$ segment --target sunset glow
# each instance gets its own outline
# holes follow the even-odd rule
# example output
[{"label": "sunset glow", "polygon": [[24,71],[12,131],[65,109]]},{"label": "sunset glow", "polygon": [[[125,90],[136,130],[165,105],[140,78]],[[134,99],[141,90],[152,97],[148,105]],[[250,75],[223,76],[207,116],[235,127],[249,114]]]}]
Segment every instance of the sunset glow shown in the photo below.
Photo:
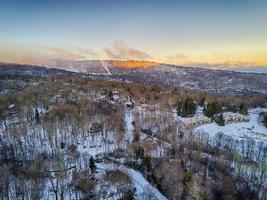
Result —
[{"label": "sunset glow", "polygon": [[74,60],[108,59],[117,60],[146,60],[173,64],[188,65],[203,63],[213,64],[236,65],[243,67],[267,67],[267,16],[266,12],[267,2],[261,0],[256,2],[248,1],[204,1],[200,2],[192,0],[188,1],[133,1],[129,0],[123,1],[110,1],[106,0],[94,1],[50,1],[28,1],[24,0],[20,1],[0,1],[0,61],[7,62],[35,64],[45,64],[51,60],[59,59]]}]

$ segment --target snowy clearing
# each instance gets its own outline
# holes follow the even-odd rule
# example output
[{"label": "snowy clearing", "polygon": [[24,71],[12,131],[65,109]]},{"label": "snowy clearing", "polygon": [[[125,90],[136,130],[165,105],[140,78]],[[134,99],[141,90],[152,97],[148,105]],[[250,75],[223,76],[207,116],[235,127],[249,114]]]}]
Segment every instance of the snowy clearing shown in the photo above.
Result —
[{"label": "snowy clearing", "polygon": [[247,122],[239,122],[235,123],[227,124],[224,126],[220,126],[215,123],[215,122],[199,126],[199,127],[195,128],[194,132],[195,134],[200,133],[205,133],[210,134],[208,135],[212,137],[214,136],[218,133],[222,133],[225,135],[232,137],[232,138],[237,140],[244,139],[251,139],[260,140],[266,142],[267,142],[267,130],[259,121],[259,113],[265,111],[266,113],[267,109],[261,108],[255,108],[257,109],[253,109],[249,110],[249,116],[250,120]]},{"label": "snowy clearing", "polygon": [[102,164],[97,164],[97,167],[102,170],[115,170],[115,169],[119,170],[127,175],[131,180],[133,184],[136,189],[137,197],[137,199],[144,200],[146,195],[152,195],[152,199],[155,200],[167,200],[167,198],[163,195],[145,179],[141,173],[133,169],[126,167],[122,165],[112,164],[104,164],[100,163]]}]

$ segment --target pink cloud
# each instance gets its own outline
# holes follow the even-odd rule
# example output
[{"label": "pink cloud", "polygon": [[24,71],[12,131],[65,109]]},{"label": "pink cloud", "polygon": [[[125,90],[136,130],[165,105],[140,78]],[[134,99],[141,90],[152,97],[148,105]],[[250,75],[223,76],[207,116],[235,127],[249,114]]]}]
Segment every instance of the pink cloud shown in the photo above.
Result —
[{"label": "pink cloud", "polygon": [[131,47],[126,44],[125,42],[121,41],[115,41],[110,48],[105,48],[104,50],[107,55],[111,59],[122,59],[124,60],[131,59],[144,60],[153,58],[149,55],[149,54],[144,51],[139,50]]}]

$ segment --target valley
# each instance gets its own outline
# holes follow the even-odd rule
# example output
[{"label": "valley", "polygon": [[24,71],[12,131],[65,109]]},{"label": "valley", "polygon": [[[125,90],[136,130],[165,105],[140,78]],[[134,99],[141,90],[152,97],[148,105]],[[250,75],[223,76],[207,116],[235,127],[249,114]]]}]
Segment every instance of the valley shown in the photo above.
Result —
[{"label": "valley", "polygon": [[[234,93],[228,96],[203,90],[191,89],[163,84],[159,81],[154,84],[143,84],[148,82],[137,77],[145,76],[144,68],[130,69],[109,68],[111,75],[97,75],[90,72],[84,73],[69,72],[61,69],[40,68],[32,66],[17,66],[1,67],[0,124],[0,199],[156,199],[223,199],[227,198],[248,199],[264,199],[266,195],[267,131],[263,118],[266,112],[266,96],[262,94],[253,95]],[[264,87],[265,82],[258,79],[257,87]],[[157,73],[150,72],[150,76],[157,77]],[[151,78],[147,78],[149,83],[154,83]],[[130,80],[133,75],[135,81]]]}]

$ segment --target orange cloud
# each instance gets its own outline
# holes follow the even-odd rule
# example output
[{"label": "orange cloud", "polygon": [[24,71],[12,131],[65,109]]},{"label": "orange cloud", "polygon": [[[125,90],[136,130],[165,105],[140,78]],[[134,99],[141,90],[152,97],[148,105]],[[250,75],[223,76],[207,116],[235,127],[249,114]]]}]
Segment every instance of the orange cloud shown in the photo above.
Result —
[{"label": "orange cloud", "polygon": [[85,56],[81,54],[62,48],[45,47],[45,46],[34,45],[30,46],[31,45],[25,45],[14,42],[2,42],[0,48],[0,61],[16,63],[33,64],[41,64],[39,65],[50,63],[52,59],[53,60],[59,59],[72,60],[85,59]]},{"label": "orange cloud", "polygon": [[227,51],[227,49],[219,51],[210,51],[206,49],[193,51],[189,51],[185,54],[181,52],[166,55],[162,54],[152,57],[150,53],[131,47],[122,41],[116,41],[109,47],[97,51],[87,48],[77,47],[73,49],[69,49],[57,47],[50,47],[39,45],[27,45],[9,41],[0,41],[0,61],[16,63],[47,65],[51,64],[55,60],[73,60],[96,59],[108,59],[131,60],[143,60],[168,63],[172,64],[183,65],[206,64],[221,66],[245,67],[262,66],[267,67],[267,49],[248,49],[242,50],[236,49]]},{"label": "orange cloud", "polygon": [[125,42],[121,41],[116,41],[113,43],[111,48],[105,48],[104,50],[107,55],[110,59],[119,59],[126,60],[131,59],[142,60],[151,59],[152,57],[147,53],[134,48],[128,46]]}]

